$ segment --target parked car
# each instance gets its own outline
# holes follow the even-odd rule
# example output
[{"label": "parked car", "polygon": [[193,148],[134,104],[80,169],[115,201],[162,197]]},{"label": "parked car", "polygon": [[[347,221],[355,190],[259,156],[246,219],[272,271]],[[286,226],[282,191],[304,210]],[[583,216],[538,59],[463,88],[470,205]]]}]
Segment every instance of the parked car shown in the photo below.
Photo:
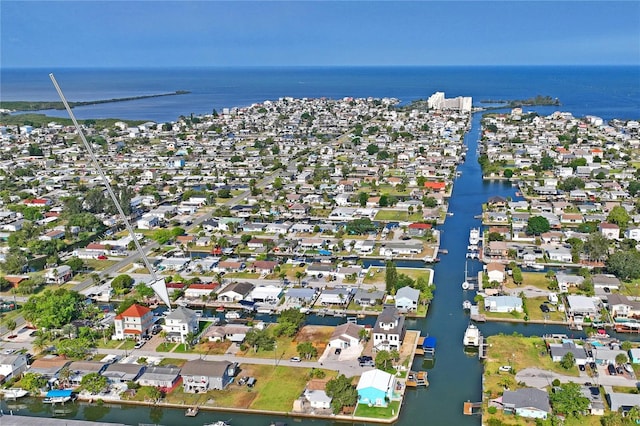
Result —
[{"label": "parked car", "polygon": [[137,342],[136,343],[134,346],[134,349],[140,349],[146,342],[143,340],[141,340]]},{"label": "parked car", "polygon": [[613,376],[617,375],[616,369],[614,365],[613,364],[609,364],[607,368],[608,369],[608,373]]},{"label": "parked car", "polygon": [[549,307],[545,304],[541,304],[540,306],[540,310],[544,313],[549,313],[550,311]]},{"label": "parked car", "polygon": [[358,357],[358,361],[361,362],[371,361],[374,359],[370,356],[363,355],[363,356]]},{"label": "parked car", "polygon": [[109,258],[105,255],[99,255],[98,257],[97,255],[97,259],[102,260],[106,260]]},{"label": "parked car", "polygon": [[375,367],[375,363],[373,360],[369,360],[367,361],[363,361],[359,362],[359,366],[362,367]]},{"label": "parked car", "polygon": [[586,371],[586,369],[585,365],[581,364],[579,365],[578,366],[580,371]]},{"label": "parked car", "polygon": [[301,361],[300,357],[291,357],[290,360],[292,362],[301,362]]},{"label": "parked car", "polygon": [[512,367],[508,365],[504,365],[499,367],[499,371],[504,372],[510,372],[512,368]]}]

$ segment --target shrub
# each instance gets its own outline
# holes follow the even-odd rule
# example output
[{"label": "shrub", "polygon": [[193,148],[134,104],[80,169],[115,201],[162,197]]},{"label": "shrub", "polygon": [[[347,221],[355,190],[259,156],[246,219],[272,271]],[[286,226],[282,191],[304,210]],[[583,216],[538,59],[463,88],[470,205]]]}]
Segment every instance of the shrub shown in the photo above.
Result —
[{"label": "shrub", "polygon": [[561,383],[559,379],[555,379],[552,381],[552,385],[555,387],[560,386]]},{"label": "shrub", "polygon": [[498,409],[494,406],[492,406],[488,408],[488,413],[491,414],[496,414],[497,410]]}]

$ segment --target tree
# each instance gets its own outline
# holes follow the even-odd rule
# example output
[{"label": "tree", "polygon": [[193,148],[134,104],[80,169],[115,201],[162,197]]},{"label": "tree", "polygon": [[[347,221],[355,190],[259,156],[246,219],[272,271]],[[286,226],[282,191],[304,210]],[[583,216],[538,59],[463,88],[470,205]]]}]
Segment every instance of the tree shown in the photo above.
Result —
[{"label": "tree", "polygon": [[46,328],[59,328],[68,323],[79,318],[82,311],[82,295],[74,291],[61,288],[54,289],[56,290],[48,289],[38,295],[30,297],[23,307],[23,312],[24,318],[39,327]]},{"label": "tree", "polygon": [[627,211],[624,207],[618,205],[618,206],[613,207],[607,217],[607,221],[614,224],[618,225],[621,229],[626,229],[631,219]]},{"label": "tree", "polygon": [[626,281],[634,280],[640,277],[640,253],[634,249],[630,250],[624,251],[618,251],[610,255],[605,263],[606,265],[607,271],[615,275],[621,280]]},{"label": "tree", "polygon": [[84,338],[79,338],[75,339],[68,339],[62,340],[57,344],[56,349],[59,354],[68,357],[68,358],[81,359],[85,357],[89,349],[92,345],[88,339]]},{"label": "tree", "polygon": [[567,352],[562,358],[560,362],[560,364],[563,368],[568,370],[569,369],[574,366],[575,362],[575,357],[573,353],[571,352]]},{"label": "tree", "polygon": [[588,409],[590,402],[582,393],[579,384],[571,382],[567,383],[561,384],[557,390],[549,395],[550,401],[556,413],[565,415],[578,417],[579,416]]},{"label": "tree", "polygon": [[631,348],[632,350],[633,344],[629,341],[625,341],[621,343],[621,349],[628,352]]},{"label": "tree", "polygon": [[615,361],[618,366],[621,366],[627,363],[628,363],[629,359],[626,354],[622,353],[616,354]]},{"label": "tree", "polygon": [[545,217],[539,216],[534,216],[529,218],[527,225],[526,233],[530,235],[539,235],[546,232],[550,231],[550,226],[549,222]]},{"label": "tree", "polygon": [[13,335],[13,333],[17,325],[16,321],[13,319],[11,319],[6,322],[6,326],[9,331],[10,329],[10,334]]},{"label": "tree", "polygon": [[365,328],[361,328],[363,329],[360,329],[358,336],[360,340],[366,342],[369,340],[370,336],[369,331]]},{"label": "tree", "polygon": [[376,353],[375,362],[376,368],[383,370],[389,370],[392,365],[393,360],[390,352],[385,350],[381,350]]},{"label": "tree", "polygon": [[71,268],[73,272],[77,272],[83,270],[85,266],[84,261],[81,259],[77,257],[72,257],[66,261],[66,265],[67,265]]},{"label": "tree", "polygon": [[352,380],[343,374],[341,374],[335,378],[328,381],[325,388],[325,391],[328,396],[332,398],[331,404],[334,414],[338,414],[344,406],[352,406],[356,405],[358,397],[357,391],[352,384]]},{"label": "tree", "polygon": [[44,387],[47,383],[47,379],[38,373],[27,372],[23,376],[20,382],[21,387],[29,391],[33,392],[37,392]]},{"label": "tree", "polygon": [[262,330],[252,329],[247,332],[245,339],[246,344],[254,348],[254,351],[257,352],[258,350],[269,351],[273,350],[275,346],[275,338],[269,335],[268,331],[266,329]]},{"label": "tree", "polygon": [[389,293],[396,288],[397,283],[398,279],[398,275],[394,261],[387,261],[385,265],[385,278],[386,292]]},{"label": "tree", "polygon": [[516,266],[512,268],[512,276],[513,280],[516,285],[519,285],[523,283],[523,277],[521,268],[517,266]]},{"label": "tree", "polygon": [[599,260],[604,257],[607,253],[609,244],[609,241],[606,237],[599,233],[591,233],[587,239],[584,245],[584,249],[589,258],[593,260]]},{"label": "tree", "polygon": [[313,346],[312,342],[303,342],[297,345],[297,351],[301,358],[307,359],[308,360],[316,357],[318,353],[317,349]]},{"label": "tree", "polygon": [[302,279],[306,274],[306,272],[299,270],[298,269],[295,273],[295,277],[298,282],[298,285],[301,285],[301,281]]},{"label": "tree", "polygon": [[111,287],[115,294],[124,294],[129,292],[133,286],[135,280],[126,274],[121,274],[114,278],[111,282]]},{"label": "tree", "polygon": [[369,198],[369,194],[365,192],[359,192],[358,195],[358,202],[361,207],[365,207]]},{"label": "tree", "polygon": [[637,196],[640,192],[640,181],[631,181],[628,186],[627,189],[630,195],[633,197]]},{"label": "tree", "polygon": [[284,335],[288,337],[294,336],[305,321],[305,315],[298,310],[300,309],[294,308],[283,310],[278,318],[278,323],[273,332],[275,336],[279,336]]},{"label": "tree", "polygon": [[377,154],[379,151],[379,147],[375,144],[372,143],[372,144],[367,145],[366,149],[367,153],[367,154],[372,155]]}]

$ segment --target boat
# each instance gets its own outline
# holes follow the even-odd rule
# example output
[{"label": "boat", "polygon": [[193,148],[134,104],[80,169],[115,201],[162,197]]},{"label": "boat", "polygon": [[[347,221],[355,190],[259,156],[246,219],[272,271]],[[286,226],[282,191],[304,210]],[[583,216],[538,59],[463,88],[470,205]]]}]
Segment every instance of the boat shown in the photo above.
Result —
[{"label": "boat", "polygon": [[464,334],[463,341],[464,346],[469,346],[478,347],[480,344],[481,334],[477,326],[470,322]]},{"label": "boat", "polygon": [[466,255],[467,258],[474,259],[478,259],[479,257],[479,253],[477,252],[468,252]]},{"label": "boat", "polygon": [[225,311],[225,308],[221,306],[217,308],[216,307],[216,312],[217,312],[221,313]]},{"label": "boat", "polygon": [[480,239],[480,229],[478,228],[473,228],[470,230],[469,237],[469,244],[472,245],[476,245],[479,243]]},{"label": "boat", "polygon": [[20,398],[25,396],[29,393],[27,390],[20,388],[7,388],[9,389],[4,389],[0,390],[0,391],[4,396],[7,399],[15,399]]},{"label": "boat", "polygon": [[51,404],[64,403],[70,401],[72,398],[72,390],[50,390],[47,394],[42,403]]},{"label": "boat", "polygon": [[219,420],[215,422],[203,425],[204,426],[230,426],[230,425],[229,421],[225,421]]},{"label": "boat", "polygon": [[462,306],[464,310],[470,310],[472,306],[472,302],[468,300],[464,300]]},{"label": "boat", "polygon": [[196,417],[199,412],[199,407],[195,406],[193,407],[191,407],[186,410],[185,415],[187,417]]},{"label": "boat", "polygon": [[225,319],[238,319],[242,316],[241,315],[239,312],[235,311],[230,311],[225,314]]},{"label": "boat", "polygon": [[307,307],[302,307],[299,309],[300,313],[301,313],[306,315],[311,313],[311,309]]}]

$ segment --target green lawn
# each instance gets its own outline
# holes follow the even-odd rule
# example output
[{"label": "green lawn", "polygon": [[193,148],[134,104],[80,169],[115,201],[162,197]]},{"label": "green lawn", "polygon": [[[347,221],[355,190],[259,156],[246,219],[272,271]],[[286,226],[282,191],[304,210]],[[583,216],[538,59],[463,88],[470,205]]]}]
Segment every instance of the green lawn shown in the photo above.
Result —
[{"label": "green lawn", "polygon": [[375,220],[384,221],[417,221],[422,220],[422,214],[415,212],[410,215],[407,211],[393,210],[385,210],[383,209],[378,212],[375,217]]},{"label": "green lawn", "polygon": [[398,414],[400,405],[400,401],[392,401],[388,407],[370,407],[364,404],[358,404],[354,415],[358,417],[364,417],[385,419],[389,419]]},{"label": "green lawn", "polygon": [[123,342],[119,340],[112,340],[110,339],[105,341],[104,339],[98,339],[100,340],[96,340],[96,345],[98,348],[109,349],[117,349]]},{"label": "green lawn", "polygon": [[156,351],[157,352],[170,352],[174,349],[177,344],[178,343],[170,342],[162,342],[157,346]]},{"label": "green lawn", "polygon": [[181,367],[185,364],[187,360],[183,359],[173,358],[164,358],[160,361],[159,365],[162,366],[176,366]]},{"label": "green lawn", "polygon": [[124,350],[129,350],[133,349],[136,343],[136,341],[132,340],[126,340],[119,348],[119,349]]}]

